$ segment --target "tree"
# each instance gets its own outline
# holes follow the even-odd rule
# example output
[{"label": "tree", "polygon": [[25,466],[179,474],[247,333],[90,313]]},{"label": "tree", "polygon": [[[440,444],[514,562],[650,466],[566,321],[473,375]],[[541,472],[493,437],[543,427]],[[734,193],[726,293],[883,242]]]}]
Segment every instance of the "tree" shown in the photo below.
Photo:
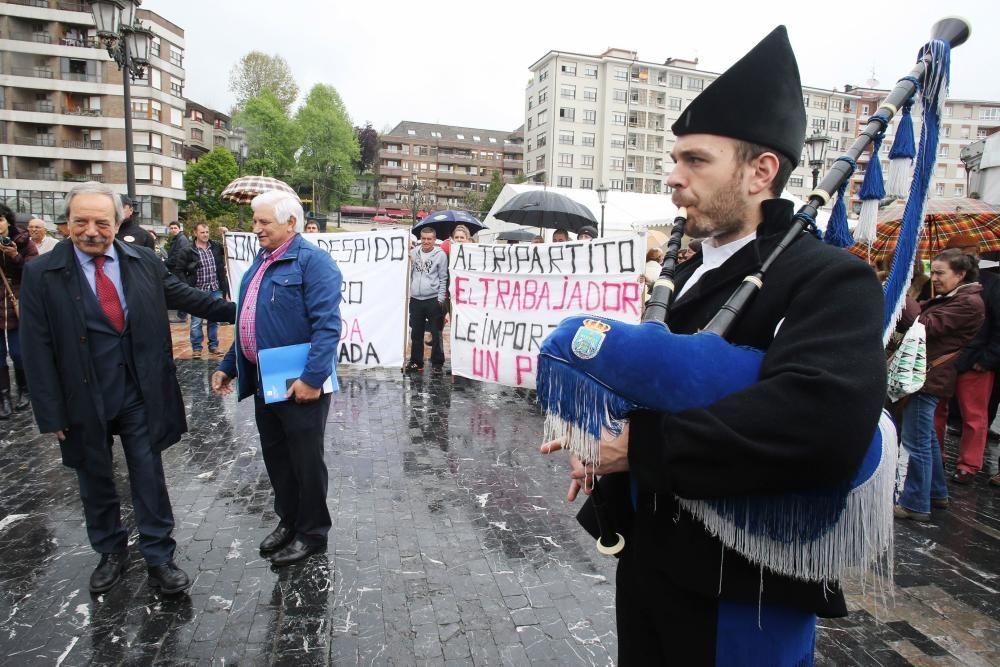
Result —
[{"label": "tree", "polygon": [[288,114],[299,93],[299,88],[295,81],[288,64],[280,55],[271,56],[259,51],[252,51],[240,59],[230,72],[229,90],[236,95],[235,113],[244,110],[248,101],[257,97],[266,91],[272,92],[279,101],[284,114]]},{"label": "tree", "polygon": [[358,140],[343,103],[335,88],[325,84],[317,84],[312,88],[296,114],[295,123],[302,138],[301,149],[298,156],[294,179],[298,186],[315,188],[317,201],[313,205],[313,211],[327,211],[332,201],[348,196],[354,178],[353,165],[361,158]]},{"label": "tree", "polygon": [[245,109],[236,116],[236,124],[246,129],[248,155],[244,170],[250,174],[261,174],[285,180],[291,176],[295,163],[295,154],[301,145],[301,132],[297,124],[290,119],[282,108],[280,101],[272,91],[266,89],[262,94],[247,101]]},{"label": "tree", "polygon": [[370,170],[377,162],[377,157],[379,146],[379,136],[369,121],[363,128],[359,127],[354,128],[356,133],[360,151],[360,157],[354,166],[358,173],[363,173]]},{"label": "tree", "polygon": [[214,218],[226,213],[233,213],[236,205],[221,200],[219,196],[224,188],[233,180],[238,177],[238,167],[235,157],[225,146],[218,146],[188,166],[184,181],[188,205],[196,208],[209,218]]},{"label": "tree", "polygon": [[499,171],[493,170],[491,181],[483,198],[480,210],[480,217],[484,218],[488,215],[505,184]]}]

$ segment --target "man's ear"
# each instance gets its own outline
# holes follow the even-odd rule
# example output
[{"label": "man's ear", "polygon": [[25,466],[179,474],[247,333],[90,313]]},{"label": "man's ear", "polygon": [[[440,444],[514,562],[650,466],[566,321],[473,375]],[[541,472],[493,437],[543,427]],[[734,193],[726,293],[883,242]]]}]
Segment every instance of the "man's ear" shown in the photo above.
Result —
[{"label": "man's ear", "polygon": [[762,192],[770,192],[772,184],[778,173],[780,165],[779,159],[775,153],[769,151],[763,153],[753,160],[750,165],[753,169],[748,187],[749,194],[756,195]]}]

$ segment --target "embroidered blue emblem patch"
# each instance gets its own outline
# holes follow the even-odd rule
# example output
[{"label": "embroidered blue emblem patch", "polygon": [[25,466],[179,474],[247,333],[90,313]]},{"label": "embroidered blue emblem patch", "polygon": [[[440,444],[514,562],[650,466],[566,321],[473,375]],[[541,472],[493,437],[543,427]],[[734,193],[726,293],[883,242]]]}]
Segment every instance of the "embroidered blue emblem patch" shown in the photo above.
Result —
[{"label": "embroidered blue emblem patch", "polygon": [[606,332],[610,330],[611,326],[601,321],[592,319],[586,319],[576,333],[571,344],[571,349],[574,355],[581,359],[587,360],[592,359],[597,355],[606,337]]}]

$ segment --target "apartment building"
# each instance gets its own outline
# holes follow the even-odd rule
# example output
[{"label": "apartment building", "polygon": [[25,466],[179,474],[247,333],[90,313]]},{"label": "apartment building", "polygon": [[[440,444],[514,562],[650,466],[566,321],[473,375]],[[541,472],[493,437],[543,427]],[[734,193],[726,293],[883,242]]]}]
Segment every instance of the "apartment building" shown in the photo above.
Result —
[{"label": "apartment building", "polygon": [[420,206],[430,210],[461,207],[471,193],[485,193],[495,171],[500,172],[505,182],[513,182],[522,172],[524,149],[522,128],[513,131],[493,130],[407,121],[402,121],[390,132],[380,137],[378,177],[379,206],[410,209],[414,182]]},{"label": "apartment building", "polygon": [[218,146],[223,146],[233,151],[234,134],[232,128],[230,116],[188,100],[186,105],[185,116],[183,125],[185,134],[184,157],[187,161],[195,160]]},{"label": "apartment building", "polygon": [[[96,36],[92,15],[86,2],[17,0],[0,3],[0,199],[16,210],[40,214],[51,222],[60,214],[63,195],[77,182],[96,180],[111,184],[117,191],[127,191],[122,74]],[[185,198],[183,182],[184,102],[184,30],[152,12],[139,9],[136,16],[154,32],[150,62],[143,79],[133,81],[131,91],[136,184],[142,223],[159,233],[164,233],[166,224],[177,218],[178,203]]]},{"label": "apartment building", "polygon": [[[613,190],[669,194],[667,182],[672,163],[669,156],[675,138],[669,128],[687,105],[719,74],[697,69],[698,61],[672,58],[660,63],[640,61],[635,51],[612,48],[596,56],[552,50],[529,67],[532,75],[525,92],[525,175],[534,180],[561,187],[594,188],[604,185]],[[851,145],[888,91],[876,89],[877,83],[867,88],[847,86],[842,91],[803,86],[803,102],[807,115],[807,136],[815,132],[829,137],[819,179]],[[946,106],[934,193],[944,196],[964,196],[964,168],[958,156],[960,148],[1000,123],[1000,102],[950,100]],[[805,148],[799,165],[791,175],[787,189],[803,199],[812,191],[813,174]],[[849,191],[855,196],[863,177],[868,157],[863,155]],[[887,155],[898,118],[888,132],[882,156]],[[853,208],[861,206],[855,198]]]}]

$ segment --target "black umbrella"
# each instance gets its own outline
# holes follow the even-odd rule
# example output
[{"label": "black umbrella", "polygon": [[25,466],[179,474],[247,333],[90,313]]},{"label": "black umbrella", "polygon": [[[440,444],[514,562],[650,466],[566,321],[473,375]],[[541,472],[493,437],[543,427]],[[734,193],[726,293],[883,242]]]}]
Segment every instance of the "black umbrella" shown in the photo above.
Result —
[{"label": "black umbrella", "polygon": [[499,233],[496,238],[501,241],[523,241],[528,242],[533,241],[539,235],[535,232],[527,229],[517,229],[501,232]]},{"label": "black umbrella", "polygon": [[575,233],[585,226],[597,226],[597,220],[588,208],[566,196],[555,192],[540,190],[533,190],[518,194],[505,203],[494,215],[497,219],[521,225],[554,229],[566,229]]}]

